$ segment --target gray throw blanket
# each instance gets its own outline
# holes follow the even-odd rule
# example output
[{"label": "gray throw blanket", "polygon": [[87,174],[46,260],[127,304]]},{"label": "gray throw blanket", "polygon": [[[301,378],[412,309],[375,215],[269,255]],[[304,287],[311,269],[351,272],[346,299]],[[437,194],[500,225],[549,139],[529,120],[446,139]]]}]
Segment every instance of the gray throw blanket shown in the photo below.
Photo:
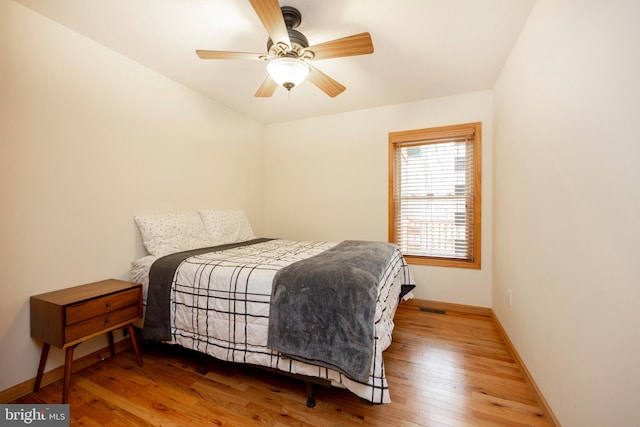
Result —
[{"label": "gray throw blanket", "polygon": [[332,248],[313,257],[295,263],[280,270],[274,278],[271,302],[268,335],[268,347],[294,358],[336,370],[358,381],[367,382],[370,373],[374,346],[374,323],[378,286],[397,247],[392,244],[380,242],[345,241]]}]

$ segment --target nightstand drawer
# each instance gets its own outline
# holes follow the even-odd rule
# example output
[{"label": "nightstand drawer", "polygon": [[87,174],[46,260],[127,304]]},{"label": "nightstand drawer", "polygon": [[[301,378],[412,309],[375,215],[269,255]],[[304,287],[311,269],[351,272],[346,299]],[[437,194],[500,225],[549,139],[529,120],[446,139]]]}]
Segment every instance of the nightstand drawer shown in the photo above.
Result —
[{"label": "nightstand drawer", "polygon": [[138,288],[105,296],[69,306],[66,308],[65,325],[71,325],[96,317],[96,315],[110,313],[129,306],[137,306],[141,297],[140,288]]},{"label": "nightstand drawer", "polygon": [[136,320],[140,315],[138,305],[133,305],[125,308],[79,322],[65,328],[65,342],[70,342],[75,340],[104,330],[118,324],[125,322],[130,322]]}]

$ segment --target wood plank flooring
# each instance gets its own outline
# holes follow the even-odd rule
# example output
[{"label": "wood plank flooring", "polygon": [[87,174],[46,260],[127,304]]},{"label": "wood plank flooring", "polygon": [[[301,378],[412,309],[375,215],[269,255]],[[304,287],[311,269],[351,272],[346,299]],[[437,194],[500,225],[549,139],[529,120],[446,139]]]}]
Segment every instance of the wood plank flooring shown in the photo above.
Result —
[{"label": "wood plank flooring", "polygon": [[[319,426],[549,426],[520,368],[506,347],[492,318],[488,316],[455,312],[439,314],[419,310],[420,300],[401,303],[395,318],[394,342],[384,353],[386,370],[393,403],[381,405],[368,405],[344,389],[316,387],[316,408],[307,408],[305,386],[299,381],[250,367],[222,362],[171,346],[150,346],[143,353],[144,367],[138,367],[133,351],[129,349],[73,374],[70,387],[71,426]],[[12,403],[60,403],[63,382],[57,381],[34,393],[28,394]]]}]

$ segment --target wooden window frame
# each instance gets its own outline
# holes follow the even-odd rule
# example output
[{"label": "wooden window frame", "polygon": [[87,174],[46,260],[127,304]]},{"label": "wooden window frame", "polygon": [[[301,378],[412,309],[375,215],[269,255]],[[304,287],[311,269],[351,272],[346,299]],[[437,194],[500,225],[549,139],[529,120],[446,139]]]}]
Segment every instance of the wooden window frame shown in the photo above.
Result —
[{"label": "wooden window frame", "polygon": [[419,145],[426,141],[458,136],[470,128],[474,128],[473,151],[473,184],[474,188],[473,207],[474,214],[473,223],[473,252],[471,260],[465,260],[407,254],[403,255],[409,264],[477,269],[481,269],[481,189],[482,185],[481,176],[481,122],[446,126],[389,133],[389,192],[388,207],[389,242],[395,242],[396,214],[395,210],[394,193],[395,161],[394,156],[396,146],[414,142]]}]

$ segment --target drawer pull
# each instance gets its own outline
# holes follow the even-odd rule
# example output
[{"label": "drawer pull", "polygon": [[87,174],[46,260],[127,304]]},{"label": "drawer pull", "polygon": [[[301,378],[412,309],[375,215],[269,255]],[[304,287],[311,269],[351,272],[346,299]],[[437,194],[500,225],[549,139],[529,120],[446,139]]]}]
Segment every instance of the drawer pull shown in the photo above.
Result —
[{"label": "drawer pull", "polygon": [[109,323],[109,319],[108,318],[104,320],[105,323]]},{"label": "drawer pull", "polygon": [[107,303],[106,302],[105,307],[107,307],[107,308],[111,306],[111,303]]}]

